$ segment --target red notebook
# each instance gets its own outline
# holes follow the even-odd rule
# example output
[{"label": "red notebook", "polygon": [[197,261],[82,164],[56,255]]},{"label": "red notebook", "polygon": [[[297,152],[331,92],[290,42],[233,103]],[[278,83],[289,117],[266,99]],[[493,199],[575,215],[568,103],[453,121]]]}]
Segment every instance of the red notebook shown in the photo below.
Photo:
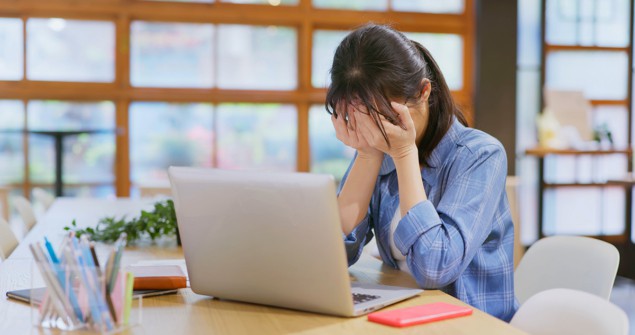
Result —
[{"label": "red notebook", "polygon": [[134,283],[133,285],[135,290],[156,289],[172,289],[185,288],[187,285],[187,278],[186,276],[178,265],[159,265],[155,266],[132,266],[127,269],[134,274]]},{"label": "red notebook", "polygon": [[376,312],[368,315],[368,320],[371,321],[395,327],[402,327],[430,322],[463,316],[472,315],[472,309],[469,307],[461,306],[440,302],[433,303],[410,307],[386,311]]}]

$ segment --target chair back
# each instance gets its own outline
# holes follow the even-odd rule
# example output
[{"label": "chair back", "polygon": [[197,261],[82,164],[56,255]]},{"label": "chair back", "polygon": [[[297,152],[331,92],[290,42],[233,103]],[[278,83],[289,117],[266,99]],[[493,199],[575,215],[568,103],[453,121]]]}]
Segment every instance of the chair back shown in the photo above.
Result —
[{"label": "chair back", "polygon": [[628,335],[629,321],[625,312],[617,306],[610,302],[595,295],[582,291],[559,288],[540,292],[528,299],[519,309],[511,321],[511,325],[533,335],[558,335],[565,334],[588,335]]},{"label": "chair back", "polygon": [[11,254],[18,244],[18,241],[14,233],[8,223],[4,219],[0,218],[0,259],[3,260],[7,258]]},{"label": "chair back", "polygon": [[13,199],[13,203],[18,212],[21,217],[26,228],[29,230],[34,226],[37,220],[36,219],[35,213],[31,204],[27,199],[22,196],[15,196]]},{"label": "chair back", "polygon": [[32,192],[35,199],[42,207],[44,211],[48,210],[55,200],[55,196],[49,192],[39,187],[35,187]]},{"label": "chair back", "polygon": [[598,296],[608,300],[616,277],[620,257],[617,249],[612,245],[606,242],[591,238],[579,236],[551,236],[540,240],[530,247],[520,262],[515,272],[515,290],[517,298],[521,304],[535,294],[548,289],[559,288],[566,288],[584,291]]}]

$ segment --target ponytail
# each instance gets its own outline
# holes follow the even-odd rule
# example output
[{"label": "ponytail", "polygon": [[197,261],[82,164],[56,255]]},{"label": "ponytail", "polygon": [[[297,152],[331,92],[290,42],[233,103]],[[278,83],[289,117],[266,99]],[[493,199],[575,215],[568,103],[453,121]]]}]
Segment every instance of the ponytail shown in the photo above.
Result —
[{"label": "ponytail", "polygon": [[437,145],[452,125],[455,116],[463,125],[468,126],[467,121],[461,110],[457,106],[451,94],[451,92],[438,65],[428,50],[422,45],[415,41],[411,41],[423,59],[426,64],[427,69],[426,77],[431,81],[431,90],[428,101],[429,108],[428,125],[421,141],[418,146],[419,156],[420,163],[426,163],[432,151]]}]

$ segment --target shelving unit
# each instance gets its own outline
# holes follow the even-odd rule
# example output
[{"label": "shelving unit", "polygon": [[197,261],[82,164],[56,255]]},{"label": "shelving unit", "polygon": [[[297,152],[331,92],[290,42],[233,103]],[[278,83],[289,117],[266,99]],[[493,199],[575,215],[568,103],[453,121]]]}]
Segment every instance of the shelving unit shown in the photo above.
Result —
[{"label": "shelving unit", "polygon": [[589,150],[557,149],[538,147],[525,150],[525,155],[537,157],[539,166],[538,175],[539,184],[538,189],[538,237],[541,238],[545,236],[544,231],[544,191],[549,188],[570,187],[592,187],[596,188],[600,187],[619,186],[625,187],[625,225],[624,233],[620,235],[609,235],[595,236],[601,239],[617,243],[626,243],[629,239],[631,235],[632,201],[632,189],[635,182],[631,173],[625,175],[623,179],[609,179],[604,182],[580,182],[558,183],[550,183],[545,181],[545,159],[551,156],[601,156],[619,154],[626,155],[630,167],[633,156],[633,152],[632,148],[603,150]]}]

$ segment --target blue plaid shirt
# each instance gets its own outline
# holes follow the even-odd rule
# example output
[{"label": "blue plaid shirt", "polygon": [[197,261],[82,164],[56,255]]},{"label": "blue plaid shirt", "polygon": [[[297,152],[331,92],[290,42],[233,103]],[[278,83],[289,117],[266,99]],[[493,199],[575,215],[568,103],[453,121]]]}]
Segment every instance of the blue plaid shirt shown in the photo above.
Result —
[{"label": "blue plaid shirt", "polygon": [[[407,265],[420,287],[427,289],[439,289],[504,321],[510,321],[518,306],[514,293],[513,274],[513,253],[514,231],[505,190],[506,170],[506,155],[503,147],[496,139],[478,130],[465,127],[455,120],[452,126],[433,151],[429,159],[430,166],[422,169],[422,180],[428,199],[413,206],[399,222],[394,234],[394,244],[406,258]],[[349,235],[344,237],[350,266],[361,256],[362,247],[376,235],[378,248],[383,261],[393,267],[399,268],[390,250],[390,222],[399,205],[398,179],[395,167],[391,157],[385,155],[370,203],[368,214]],[[344,183],[349,172],[350,166],[340,186]]]}]

